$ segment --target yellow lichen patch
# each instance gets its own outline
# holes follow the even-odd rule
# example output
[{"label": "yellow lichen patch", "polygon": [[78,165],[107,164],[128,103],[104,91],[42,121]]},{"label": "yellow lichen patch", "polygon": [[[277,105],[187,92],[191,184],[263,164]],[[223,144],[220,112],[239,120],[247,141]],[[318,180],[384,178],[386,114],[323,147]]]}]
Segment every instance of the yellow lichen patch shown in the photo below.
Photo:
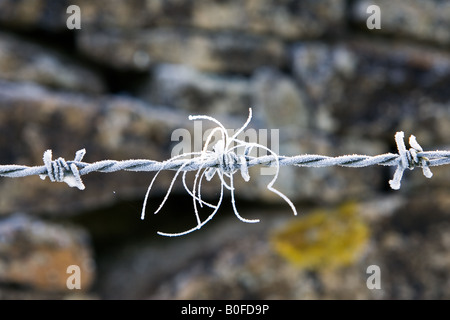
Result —
[{"label": "yellow lichen patch", "polygon": [[318,210],[290,222],[284,227],[274,233],[271,239],[276,251],[282,256],[292,263],[300,267],[314,270],[331,268],[348,265],[352,264],[361,254],[369,238],[369,229],[365,222],[359,216],[356,204],[349,202],[333,210]]}]

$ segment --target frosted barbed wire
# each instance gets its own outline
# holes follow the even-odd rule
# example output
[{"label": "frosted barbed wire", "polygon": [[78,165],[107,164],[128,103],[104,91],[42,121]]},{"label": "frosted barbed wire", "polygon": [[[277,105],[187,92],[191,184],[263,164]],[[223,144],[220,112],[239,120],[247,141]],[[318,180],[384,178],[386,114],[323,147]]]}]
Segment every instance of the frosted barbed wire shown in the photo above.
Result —
[{"label": "frosted barbed wire", "polygon": [[[321,155],[309,154],[294,156],[277,156],[270,155],[249,159],[246,164],[248,168],[258,165],[272,166],[277,158],[280,166],[290,166],[313,167],[317,168],[333,166],[352,167],[365,167],[374,165],[391,166],[398,166],[401,158],[399,154],[385,153],[385,154],[373,156],[352,154],[333,157]],[[75,160],[65,162],[70,166],[75,165],[80,176],[94,172],[111,173],[124,170],[138,172],[152,172],[162,170],[177,170],[183,167],[182,171],[195,171],[201,168],[219,167],[219,160],[210,160],[206,162],[200,159],[192,158],[194,159],[181,159],[171,162],[140,159],[123,160],[119,161],[115,160],[103,160],[92,163],[88,163]],[[73,170],[56,165],[56,170],[50,169],[45,166],[5,165],[0,165],[0,177],[18,178],[36,175],[44,175],[53,176],[53,171],[59,171],[64,173],[64,177],[75,174]],[[416,152],[416,157],[427,160],[428,167],[450,164],[450,151],[438,151],[424,151]],[[65,182],[64,179],[57,179],[55,178],[51,181]],[[85,153],[85,148],[78,151],[79,152]],[[47,150],[46,153],[51,155],[51,150]],[[422,167],[418,164],[413,167]]]},{"label": "frosted barbed wire", "polygon": [[[176,174],[162,203],[155,213],[161,209],[166,200],[179,173],[183,171],[183,185],[193,199],[195,213],[197,221],[197,226],[184,232],[173,234],[157,232],[162,235],[173,236],[183,235],[199,229],[213,217],[221,204],[224,187],[231,191],[233,209],[237,217],[243,222],[258,222],[259,220],[249,220],[240,216],[235,206],[233,176],[235,172],[239,171],[246,182],[250,179],[248,168],[258,165],[262,165],[276,167],[276,173],[267,186],[269,190],[282,198],[289,204],[295,215],[297,214],[295,207],[285,195],[272,186],[276,182],[280,166],[323,167],[333,166],[352,167],[363,167],[375,165],[392,166],[397,166],[393,179],[388,182],[392,189],[399,189],[404,170],[421,167],[425,176],[431,179],[432,173],[429,167],[450,164],[450,151],[423,151],[422,147],[417,143],[415,136],[411,135],[409,141],[411,149],[407,150],[404,141],[404,132],[396,132],[395,139],[399,154],[388,153],[374,156],[352,154],[334,157],[310,154],[294,156],[280,156],[268,148],[260,144],[247,142],[237,138],[238,134],[242,132],[249,123],[253,113],[249,108],[249,117],[244,124],[233,136],[229,136],[224,126],[215,118],[207,116],[190,116],[189,120],[209,120],[219,125],[210,133],[201,152],[186,153],[161,162],[153,160],[135,159],[118,161],[114,160],[105,160],[89,163],[81,161],[86,153],[85,148],[77,151],[73,161],[67,161],[62,157],[52,161],[52,150],[44,151],[43,161],[45,165],[32,167],[20,165],[0,165],[0,176],[14,178],[38,175],[44,180],[47,176],[53,182],[64,182],[81,190],[86,189],[80,176],[95,172],[112,173],[120,170],[139,172],[157,172],[150,185],[145,196],[141,217],[144,218],[146,204],[150,190],[159,172],[165,170],[176,170]],[[204,176],[209,181],[217,173],[221,182],[221,193],[219,201],[215,206],[201,199],[201,183]],[[197,208],[197,202],[201,207],[205,205],[214,209],[213,213],[205,220],[201,222]],[[187,186],[185,179],[187,171],[197,171],[192,192]],[[260,157],[253,157],[249,154],[253,148],[261,148],[270,154]],[[214,144],[212,151],[208,149],[212,136],[218,131],[223,138]],[[238,155],[235,151],[240,147],[244,147],[244,153]],[[228,184],[224,178],[229,178]]]}]

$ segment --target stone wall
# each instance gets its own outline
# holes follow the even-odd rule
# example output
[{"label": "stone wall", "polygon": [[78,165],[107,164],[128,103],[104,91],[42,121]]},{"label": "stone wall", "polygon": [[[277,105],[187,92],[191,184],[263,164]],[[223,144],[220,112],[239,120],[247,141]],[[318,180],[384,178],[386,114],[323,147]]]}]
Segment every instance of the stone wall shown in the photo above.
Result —
[{"label": "stone wall", "polygon": [[[71,160],[77,150],[86,148],[85,162],[107,159],[169,159],[175,143],[170,137],[177,128],[195,129],[188,115],[205,113],[218,119],[228,128],[240,128],[247,118],[249,106],[253,109],[252,129],[279,130],[278,148],[281,155],[313,154],[334,156],[351,153],[374,155],[396,151],[394,137],[396,130],[415,135],[425,150],[450,149],[450,5],[444,1],[324,0],[164,0],[66,1],[57,0],[9,1],[0,2],[0,164],[42,165],[42,152],[52,148],[54,156]],[[405,173],[401,191],[390,190],[388,183],[395,169],[387,167],[351,168],[282,168],[275,186],[295,203],[299,216],[294,218],[285,202],[266,188],[270,178],[253,169],[249,183],[236,178],[237,207],[243,216],[262,217],[259,225],[245,225],[234,217],[228,193],[215,221],[194,234],[173,240],[154,235],[156,230],[182,231],[196,225],[191,200],[179,178],[165,207],[157,216],[149,214],[144,222],[139,219],[142,202],[153,173],[118,172],[113,174],[92,173],[82,178],[87,189],[82,191],[34,177],[0,180],[0,298],[7,298],[132,298],[278,298],[282,299],[339,298],[449,298],[449,284],[450,249],[447,235],[450,216],[448,196],[450,172],[447,166],[433,168],[433,179],[426,179],[419,170]],[[277,250],[275,236],[290,224],[310,225],[306,218],[322,210],[336,216],[342,203],[354,203],[369,235],[365,240],[349,237],[350,241],[362,241],[365,249],[348,265],[332,268],[295,266]],[[163,199],[174,173],[162,173],[153,187],[147,211],[155,210]],[[82,290],[68,290],[65,284],[66,264],[82,266]],[[367,289],[367,266],[380,265],[382,275],[382,290]],[[67,29],[69,4],[81,8],[81,29]],[[380,8],[381,29],[369,29],[367,8],[374,4]],[[216,180],[202,190],[203,197],[214,203],[220,186]],[[341,254],[310,240],[305,243],[332,257]],[[323,236],[332,242],[339,229]],[[205,131],[212,124],[203,122]],[[297,240],[292,238],[293,253]]]}]

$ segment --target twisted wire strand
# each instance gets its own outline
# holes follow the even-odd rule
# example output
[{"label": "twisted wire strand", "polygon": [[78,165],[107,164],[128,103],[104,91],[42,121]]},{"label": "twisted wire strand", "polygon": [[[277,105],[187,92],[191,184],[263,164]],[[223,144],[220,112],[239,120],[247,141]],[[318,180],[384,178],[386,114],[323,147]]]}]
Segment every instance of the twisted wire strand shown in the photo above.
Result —
[{"label": "twisted wire strand", "polygon": [[[138,172],[154,172],[162,170],[170,170],[195,171],[200,169],[219,167],[220,163],[219,159],[207,159],[196,157],[189,159],[181,159],[170,161],[160,161],[141,159],[121,160],[103,160],[92,163],[82,162],[80,158],[72,161],[66,161],[62,158],[52,161],[48,157],[52,152],[48,149],[45,153],[45,165],[41,166],[8,165],[0,165],[0,176],[4,177],[17,178],[35,175],[39,175],[42,177],[49,176],[50,180],[61,182],[72,176],[76,182],[77,177],[94,172],[110,173],[124,170]],[[371,156],[354,154],[334,157],[311,154],[292,156],[278,156],[270,155],[258,157],[247,157],[246,167],[252,167],[258,165],[273,166],[277,159],[280,166],[321,167],[337,166],[348,167],[365,167],[374,165],[391,166],[398,166],[402,161],[401,154],[386,153],[381,155]],[[438,151],[421,151],[416,153],[417,159],[427,159],[426,167],[450,164],[450,151]],[[404,168],[424,167],[423,163],[413,163],[409,161]],[[239,168],[241,164],[237,162],[234,167]],[[77,153],[85,153],[84,148]],[[77,187],[82,185],[76,183]],[[55,176],[56,172],[59,176]]]},{"label": "twisted wire strand", "polygon": [[[252,118],[252,111],[249,107],[249,117],[242,127],[231,137],[227,134],[224,126],[215,118],[207,116],[189,116],[190,120],[200,119],[212,121],[220,126],[214,130],[222,132],[222,137],[213,148],[214,152],[207,150],[212,134],[208,138],[201,152],[185,153],[162,162],[143,159],[136,159],[119,161],[113,160],[104,160],[91,163],[81,162],[87,150],[83,149],[77,151],[73,161],[67,161],[62,157],[52,161],[52,150],[44,151],[43,161],[45,165],[31,167],[20,165],[0,165],[0,176],[14,178],[37,175],[44,179],[48,177],[53,182],[64,182],[81,190],[85,189],[81,176],[93,172],[111,173],[122,170],[131,171],[147,171],[176,170],[177,174],[181,171],[196,171],[204,169],[210,169],[208,176],[219,170],[222,175],[225,173],[231,175],[239,169],[245,181],[249,181],[248,168],[257,165],[276,166],[278,171],[279,166],[325,167],[332,166],[355,167],[363,167],[375,165],[397,166],[393,179],[388,182],[393,189],[399,189],[404,170],[421,167],[426,178],[432,178],[432,173],[429,167],[450,164],[450,151],[432,151],[424,152],[413,134],[409,139],[411,149],[407,150],[404,141],[404,134],[401,130],[394,135],[398,150],[398,154],[388,153],[372,156],[354,154],[334,157],[308,154],[289,157],[278,155],[266,147],[256,143],[250,143],[237,139],[237,135],[244,130]],[[248,154],[252,148],[261,148],[267,151],[269,155],[258,157],[252,157]],[[236,147],[230,146],[230,142],[235,142],[240,146],[246,147],[243,155],[237,155],[235,151]]]},{"label": "twisted wire strand", "polygon": [[[44,152],[43,158],[44,166],[0,165],[0,176],[14,178],[37,175],[42,179],[48,178],[53,182],[65,182],[71,187],[76,187],[81,190],[86,189],[80,176],[95,172],[112,173],[120,170],[139,172],[157,172],[149,186],[145,197],[140,219],[144,219],[148,196],[154,182],[160,171],[165,170],[175,170],[176,172],[164,199],[155,214],[160,210],[166,201],[179,172],[183,171],[183,186],[193,199],[194,209],[197,222],[196,226],[183,232],[175,233],[157,232],[164,236],[181,236],[199,229],[214,217],[222,202],[224,189],[228,189],[231,193],[231,200],[234,213],[241,221],[249,223],[259,222],[259,219],[247,219],[241,216],[236,208],[233,181],[233,175],[240,170],[242,178],[246,181],[250,179],[248,168],[258,165],[272,166],[276,168],[272,179],[266,188],[285,200],[296,216],[297,214],[294,204],[284,194],[273,187],[278,175],[280,166],[321,167],[337,166],[348,167],[363,167],[375,165],[390,166],[396,166],[393,178],[389,182],[392,189],[396,190],[400,188],[402,176],[406,169],[422,168],[424,176],[430,179],[433,175],[429,167],[450,164],[450,151],[424,151],[412,134],[409,139],[410,150],[406,148],[404,141],[404,133],[400,131],[395,134],[395,140],[399,154],[389,153],[373,156],[353,154],[334,157],[320,155],[308,154],[293,156],[279,156],[272,150],[260,144],[248,142],[238,139],[237,135],[247,126],[251,119],[252,113],[250,107],[248,119],[240,129],[231,136],[227,132],[224,126],[214,118],[207,116],[190,116],[189,120],[208,120],[220,125],[209,134],[202,151],[182,154],[161,162],[153,160],[135,159],[118,161],[114,160],[105,160],[89,163],[81,161],[86,153],[85,148],[77,151],[72,161],[67,161],[62,157],[52,160],[52,151],[48,150]],[[209,203],[201,199],[201,188],[203,176],[208,182],[216,173],[221,182],[220,198],[216,205]],[[207,219],[201,221],[197,206],[203,207],[204,205],[214,209]],[[195,179],[191,191],[186,184],[185,177],[187,171],[196,171]],[[253,148],[265,150],[269,155],[257,157],[249,156]],[[209,150],[211,140],[214,130],[220,133],[222,138]],[[241,154],[236,153],[239,147],[244,147],[245,151]]]},{"label": "twisted wire strand", "polygon": [[[397,166],[400,159],[398,154],[388,153],[376,156],[358,155],[356,154],[333,157],[313,154],[309,154],[294,156],[280,156],[276,157],[271,155],[254,158],[247,161],[247,166],[252,167],[258,165],[273,166],[277,157],[280,166],[316,167],[315,168],[335,166],[350,167],[365,167],[374,165],[391,166]],[[104,160],[93,163],[80,162],[76,161],[66,161],[68,165],[75,164],[78,168],[80,175],[85,175],[94,172],[111,173],[124,170],[138,172],[153,172],[161,170],[178,170],[183,166],[182,171],[195,171],[201,168],[210,168],[219,166],[219,161],[215,160],[210,160],[207,162],[195,158],[189,159],[176,160],[172,162],[139,159],[123,160],[119,161],[115,160]],[[9,165],[0,165],[0,176],[4,177],[17,178],[35,175],[48,175],[48,170],[45,165],[41,166]],[[429,151],[416,154],[420,157],[429,159],[428,166],[438,166],[450,164],[450,151]]]}]

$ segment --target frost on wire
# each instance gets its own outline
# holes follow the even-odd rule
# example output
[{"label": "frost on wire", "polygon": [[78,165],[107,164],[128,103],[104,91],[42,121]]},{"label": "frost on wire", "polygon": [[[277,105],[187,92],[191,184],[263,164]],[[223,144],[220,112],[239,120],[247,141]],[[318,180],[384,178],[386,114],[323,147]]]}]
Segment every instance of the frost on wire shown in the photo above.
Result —
[{"label": "frost on wire", "polygon": [[[154,213],[158,213],[166,202],[176,180],[181,172],[183,186],[192,198],[197,225],[190,229],[177,233],[157,232],[164,236],[178,236],[185,235],[199,229],[212,219],[219,209],[223,199],[224,188],[230,191],[233,210],[237,218],[244,222],[251,223],[259,222],[259,219],[246,219],[239,214],[235,201],[234,174],[238,172],[247,183],[250,179],[248,168],[257,165],[271,166],[276,169],[272,179],[267,185],[267,189],[280,197],[291,207],[293,214],[297,215],[296,208],[288,197],[274,187],[281,166],[324,167],[332,166],[355,167],[364,167],[374,165],[397,166],[393,177],[389,182],[392,189],[398,190],[401,185],[401,180],[405,170],[421,167],[426,178],[432,178],[432,173],[429,167],[450,164],[450,151],[424,151],[412,134],[409,139],[410,149],[406,149],[403,132],[396,132],[395,139],[399,154],[387,153],[375,156],[359,155],[346,155],[335,157],[305,154],[291,157],[280,156],[264,145],[238,139],[238,135],[248,126],[252,117],[252,110],[250,107],[248,117],[243,126],[230,136],[223,124],[213,117],[204,115],[190,116],[188,120],[206,120],[214,122],[217,126],[209,134],[201,151],[181,154],[162,162],[143,159],[136,159],[119,161],[111,160],[104,160],[92,163],[81,162],[86,152],[85,149],[78,150],[73,161],[67,161],[62,157],[52,161],[52,150],[44,151],[43,161],[45,165],[31,167],[19,165],[0,165],[0,176],[14,178],[37,175],[44,179],[48,176],[51,182],[65,182],[71,187],[76,187],[81,190],[86,189],[80,176],[93,172],[99,172],[110,173],[122,170],[131,171],[155,171],[155,175],[151,181],[145,196],[140,219],[145,219],[146,205],[151,189],[159,173],[164,170],[172,170],[176,171],[163,200]],[[220,194],[218,202],[213,204],[202,199],[201,192],[203,179],[210,181],[216,175],[220,181]],[[202,221],[199,215],[198,208],[209,207],[212,211],[208,217]],[[187,187],[186,174],[190,171],[196,171],[192,188]],[[251,151],[258,148],[264,150],[267,155],[258,157],[251,156]],[[211,143],[213,136],[218,133],[220,137],[214,144]]]}]

